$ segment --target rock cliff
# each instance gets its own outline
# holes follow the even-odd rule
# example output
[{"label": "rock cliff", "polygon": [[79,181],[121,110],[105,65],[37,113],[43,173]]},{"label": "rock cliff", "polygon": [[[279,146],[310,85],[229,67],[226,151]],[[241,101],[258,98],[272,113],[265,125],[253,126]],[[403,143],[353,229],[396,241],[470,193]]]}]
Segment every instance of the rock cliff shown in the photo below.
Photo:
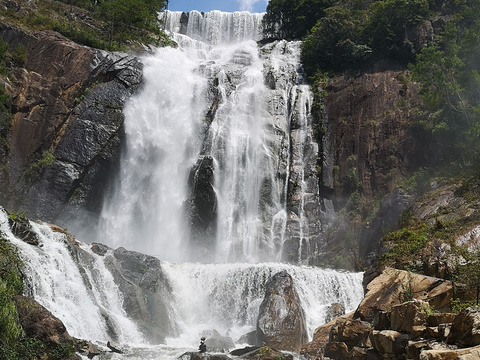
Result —
[{"label": "rock cliff", "polygon": [[120,53],[109,53],[79,45],[52,31],[43,31],[30,34],[0,23],[0,35],[12,51],[20,46],[26,49],[24,64],[13,64],[6,86],[11,98],[12,125],[8,137],[9,150],[7,156],[0,159],[0,180],[4,185],[0,191],[0,201],[9,208],[27,210],[29,217],[40,217],[45,220],[53,220],[80,207],[93,211],[97,209],[108,182],[116,168],[123,131],[123,116],[122,111],[125,100],[137,90],[142,81],[142,65],[135,57]]}]

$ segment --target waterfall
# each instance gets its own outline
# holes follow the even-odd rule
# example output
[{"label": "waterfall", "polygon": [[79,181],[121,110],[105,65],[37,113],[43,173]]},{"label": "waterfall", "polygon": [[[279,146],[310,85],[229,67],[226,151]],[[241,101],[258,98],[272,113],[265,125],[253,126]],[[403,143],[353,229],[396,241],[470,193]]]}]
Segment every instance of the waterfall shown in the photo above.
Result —
[{"label": "waterfall", "polygon": [[98,241],[151,254],[168,261],[239,262],[287,261],[294,263],[313,263],[318,252],[321,231],[316,166],[318,146],[312,139],[312,121],[310,113],[312,95],[309,86],[305,84],[300,66],[300,42],[279,41],[259,48],[256,42],[261,31],[261,14],[212,12],[201,14],[194,11],[190,13],[166,12],[164,17],[167,30],[184,32],[173,36],[179,47],[158,49],[154,54],[145,57],[145,86],[139,95],[129,101],[125,110],[126,148],[124,152],[120,177],[112,195],[106,199],[100,220]]},{"label": "waterfall", "polygon": [[[126,141],[121,158],[121,169],[115,185],[105,197],[95,236],[83,241],[95,241],[111,246],[100,256],[86,244],[70,244],[65,234],[53,231],[47,224],[30,223],[41,239],[41,247],[25,244],[10,232],[6,212],[0,211],[1,232],[19,248],[26,265],[27,292],[61,319],[73,336],[103,343],[112,338],[130,346],[143,346],[133,358],[178,358],[182,349],[196,350],[200,332],[215,329],[235,340],[254,329],[267,282],[278,271],[287,270],[292,277],[306,316],[309,337],[316,327],[324,323],[326,309],[331,303],[341,303],[352,311],[363,297],[362,273],[348,273],[308,266],[314,264],[321,251],[320,207],[316,164],[319,147],[312,138],[312,92],[304,80],[300,65],[300,42],[277,41],[260,47],[262,14],[232,13],[167,12],[161,16],[178,47],[157,49],[153,54],[144,55],[144,88],[124,106]],[[152,325],[168,332],[163,345],[150,341],[144,314],[152,311],[151,306],[163,307],[155,315],[171,324],[159,322]],[[115,258],[119,246],[126,257],[128,250],[150,255],[140,255],[160,264],[157,268],[130,269],[128,260]],[[128,274],[139,281],[124,278],[120,270],[126,261]]]}]

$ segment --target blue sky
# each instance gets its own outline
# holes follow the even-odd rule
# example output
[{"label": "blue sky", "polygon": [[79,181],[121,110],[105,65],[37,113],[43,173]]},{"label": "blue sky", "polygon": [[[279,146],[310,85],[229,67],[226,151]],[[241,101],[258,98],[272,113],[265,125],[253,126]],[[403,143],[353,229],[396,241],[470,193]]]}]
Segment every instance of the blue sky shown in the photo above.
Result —
[{"label": "blue sky", "polygon": [[228,12],[240,11],[245,10],[252,12],[265,12],[268,0],[170,0],[169,5],[169,10],[176,11],[185,11],[187,12],[192,10],[205,11],[218,10]]}]

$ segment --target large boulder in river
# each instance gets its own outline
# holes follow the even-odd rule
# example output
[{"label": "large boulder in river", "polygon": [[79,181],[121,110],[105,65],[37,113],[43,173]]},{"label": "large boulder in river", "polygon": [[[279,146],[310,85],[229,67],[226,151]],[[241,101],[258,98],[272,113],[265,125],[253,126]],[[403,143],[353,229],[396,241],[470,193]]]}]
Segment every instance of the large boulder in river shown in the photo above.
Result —
[{"label": "large boulder in river", "polygon": [[257,325],[257,339],[258,345],[266,345],[276,349],[296,352],[300,352],[302,345],[306,343],[307,339],[306,324],[304,315],[297,292],[293,286],[293,281],[290,275],[285,271],[281,271],[273,276],[267,283],[265,297],[260,307]]},{"label": "large boulder in river", "polygon": [[165,337],[175,335],[175,329],[170,320],[168,305],[171,299],[171,289],[167,280],[164,276],[161,267],[160,260],[154,257],[120,248],[112,251],[102,244],[94,244],[92,250],[105,257],[104,262],[112,274],[123,296],[123,305],[126,311],[137,324],[148,341],[155,344],[164,343]]}]

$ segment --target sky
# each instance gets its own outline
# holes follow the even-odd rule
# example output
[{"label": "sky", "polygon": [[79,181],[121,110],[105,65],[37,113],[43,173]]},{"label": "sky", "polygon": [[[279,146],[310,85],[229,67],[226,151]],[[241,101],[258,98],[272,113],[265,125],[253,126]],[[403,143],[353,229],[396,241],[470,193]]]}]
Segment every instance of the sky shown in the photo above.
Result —
[{"label": "sky", "polygon": [[265,12],[267,6],[268,0],[169,0],[169,10],[174,11],[183,11],[188,12],[192,10],[197,10],[203,12],[214,10],[218,10],[227,12],[242,11],[246,10],[254,13]]}]

